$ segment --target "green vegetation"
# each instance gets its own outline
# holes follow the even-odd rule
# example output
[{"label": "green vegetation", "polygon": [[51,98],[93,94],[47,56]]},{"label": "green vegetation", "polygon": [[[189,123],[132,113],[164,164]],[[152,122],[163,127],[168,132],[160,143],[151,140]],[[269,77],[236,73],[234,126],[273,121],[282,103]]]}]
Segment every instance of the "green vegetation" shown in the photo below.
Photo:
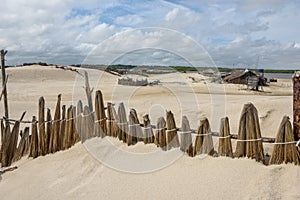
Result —
[{"label": "green vegetation", "polygon": [[293,73],[297,70],[280,70],[269,69],[265,70],[265,73]]},{"label": "green vegetation", "polygon": [[[166,70],[170,69],[170,68],[180,72],[195,71],[201,71],[209,69],[212,69],[216,71],[223,72],[230,72],[234,70],[244,70],[244,68],[237,68],[231,69],[233,68],[217,67],[219,68],[213,67],[201,67],[181,66],[148,66],[128,65],[118,64],[104,65],[78,64],[74,65],[70,65],[72,66],[77,67],[83,67],[96,69],[100,69],[110,71],[114,71],[120,73],[124,70],[129,70],[138,67],[143,67],[161,70]],[[283,69],[265,69],[264,72],[267,73],[293,73],[297,70]],[[42,62],[39,62],[35,63],[24,63],[23,66],[30,65],[39,65],[48,66],[52,66],[55,64],[50,64]],[[257,71],[258,70],[249,68],[249,70],[253,71]]]},{"label": "green vegetation", "polygon": [[[216,71],[223,72],[230,72],[234,70],[244,70],[244,68],[233,68],[235,69],[230,68],[218,67],[220,68],[211,67],[213,68],[205,67],[198,67],[180,66],[169,66],[172,68],[177,71],[181,72],[186,71],[201,71],[209,69],[216,69]],[[265,69],[264,72],[267,73],[294,73],[295,70],[276,69]],[[248,69],[252,71],[258,71],[255,69],[250,69],[252,68]]]}]

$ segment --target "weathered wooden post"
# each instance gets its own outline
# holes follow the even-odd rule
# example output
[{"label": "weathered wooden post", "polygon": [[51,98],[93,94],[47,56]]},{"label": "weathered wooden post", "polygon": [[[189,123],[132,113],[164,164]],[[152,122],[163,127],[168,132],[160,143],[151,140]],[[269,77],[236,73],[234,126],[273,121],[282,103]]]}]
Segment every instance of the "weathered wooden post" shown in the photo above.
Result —
[{"label": "weathered wooden post", "polygon": [[39,138],[38,145],[39,145],[38,147],[39,155],[46,155],[46,149],[45,145],[46,139],[45,134],[46,136],[45,129],[45,101],[43,97],[40,97],[39,102],[39,108],[38,123],[39,135],[38,140]]},{"label": "weathered wooden post", "polygon": [[8,122],[9,116],[8,107],[7,90],[6,86],[7,82],[7,78],[5,70],[5,56],[7,52],[7,51],[2,49],[0,52],[1,56],[1,63],[2,79],[2,90],[1,97],[3,94],[4,100],[4,108],[5,116],[7,120],[6,121],[6,126],[9,126],[9,120]]},{"label": "weathered wooden post", "polygon": [[126,114],[125,107],[123,102],[122,101],[119,105],[118,110],[119,121],[118,122],[119,129],[118,130],[118,136],[119,140],[121,140],[125,143],[129,142],[128,141],[128,128],[129,130]]},{"label": "weathered wooden post", "polygon": [[294,136],[295,140],[299,140],[300,138],[300,71],[296,71],[294,74],[292,80],[293,78],[293,118],[294,132]]},{"label": "weathered wooden post", "polygon": [[166,132],[167,140],[167,149],[170,150],[172,148],[176,148],[180,146],[179,141],[179,139],[177,133],[176,125],[173,113],[171,111],[167,111],[166,114],[166,124],[167,128]]},{"label": "weathered wooden post", "polygon": [[85,84],[85,90],[87,98],[88,104],[88,105],[90,112],[94,112],[93,111],[92,95],[93,89],[90,89],[89,81],[88,77],[88,73],[85,71],[84,70]]},{"label": "weathered wooden post", "polygon": [[31,139],[30,150],[29,157],[35,158],[38,157],[38,136],[37,121],[35,116],[33,116],[32,121],[32,127],[31,132],[32,130]]}]

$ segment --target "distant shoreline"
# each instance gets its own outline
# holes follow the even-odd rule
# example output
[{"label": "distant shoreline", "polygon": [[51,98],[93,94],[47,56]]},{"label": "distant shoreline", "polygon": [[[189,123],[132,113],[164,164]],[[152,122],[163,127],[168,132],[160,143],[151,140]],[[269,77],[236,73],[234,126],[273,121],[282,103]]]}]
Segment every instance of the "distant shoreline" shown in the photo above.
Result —
[{"label": "distant shoreline", "polygon": [[[123,69],[129,70],[135,68],[148,68],[161,70],[168,69],[170,70],[170,68],[176,71],[183,72],[201,71],[209,69],[215,69],[216,71],[223,72],[231,72],[237,70],[245,70],[245,68],[236,68],[216,67],[201,67],[181,66],[161,66],[135,65],[116,64],[112,65],[94,64],[79,64],[75,65],[73,64],[68,66],[79,67],[97,69],[107,69],[107,68],[111,70],[125,70]],[[292,69],[264,69],[264,73],[280,73],[293,74],[293,73],[298,70]],[[5,66],[8,67],[20,67],[30,65],[54,66],[60,66],[62,65],[43,63],[45,62],[37,62],[35,63],[24,63],[23,65],[11,66]],[[258,69],[248,68],[248,70],[254,71],[258,71]]]},{"label": "distant shoreline", "polygon": [[[200,71],[208,69],[212,69],[211,68],[201,67],[194,67],[176,66],[171,66],[171,68],[175,69],[177,71]],[[264,73],[289,73],[291,74],[298,70],[286,69],[288,70],[282,69],[264,69]],[[231,68],[219,67],[214,68],[220,72],[230,72],[236,70],[245,70],[245,68]],[[248,68],[248,70],[255,71],[259,71],[256,69]]]}]

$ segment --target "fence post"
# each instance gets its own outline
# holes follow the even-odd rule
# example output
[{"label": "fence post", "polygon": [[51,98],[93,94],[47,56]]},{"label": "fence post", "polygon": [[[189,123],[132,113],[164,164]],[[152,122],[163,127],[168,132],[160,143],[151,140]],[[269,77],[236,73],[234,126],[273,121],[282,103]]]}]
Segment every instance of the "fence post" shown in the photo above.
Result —
[{"label": "fence post", "polygon": [[[7,91],[7,86],[6,88],[7,83],[7,79],[8,77],[6,76],[5,67],[5,56],[7,52],[6,50],[2,50],[0,51],[1,55],[1,63],[2,79],[2,89],[1,98],[3,94],[4,100],[4,107],[5,115],[6,119],[10,119],[9,118],[8,106]],[[7,126],[9,126],[9,124],[8,120],[6,120],[6,127]]]},{"label": "fence post", "polygon": [[294,132],[294,136],[295,140],[298,140],[300,137],[300,72],[298,71],[294,73],[293,78],[293,118]]},{"label": "fence post", "polygon": [[40,97],[39,102],[39,106],[38,123],[39,135],[38,140],[39,138],[38,147],[39,155],[46,155],[46,149],[45,144],[46,140],[45,133],[45,101],[43,97]]}]

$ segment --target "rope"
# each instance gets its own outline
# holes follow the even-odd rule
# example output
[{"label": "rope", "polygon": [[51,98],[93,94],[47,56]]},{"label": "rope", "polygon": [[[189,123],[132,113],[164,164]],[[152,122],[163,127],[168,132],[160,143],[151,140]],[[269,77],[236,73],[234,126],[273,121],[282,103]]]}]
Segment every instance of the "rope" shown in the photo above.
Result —
[{"label": "rope", "polygon": [[158,128],[153,130],[158,131],[165,130],[166,128],[164,126],[163,128]]},{"label": "rope", "polygon": [[82,113],[81,114],[82,117],[87,117],[93,114],[95,112],[90,112],[89,114],[85,115]]},{"label": "rope", "polygon": [[127,126],[131,127],[136,126],[140,126],[140,124],[131,124]]},{"label": "rope", "polygon": [[261,138],[256,138],[258,139],[254,139],[242,140],[238,139],[235,141],[242,142],[250,142],[259,141],[263,139]]},{"label": "rope", "polygon": [[217,138],[223,139],[230,138],[232,136],[230,135],[226,136],[220,136]]},{"label": "rope", "polygon": [[179,134],[187,134],[192,133],[192,131],[178,131]]},{"label": "rope", "polygon": [[69,121],[77,119],[77,117],[75,117],[68,119],[64,119],[65,121]]},{"label": "rope", "polygon": [[203,136],[212,135],[212,133],[209,133],[205,134],[197,134],[196,137]]},{"label": "rope", "polygon": [[176,129],[166,130],[166,133],[176,131],[178,130],[175,128]]},{"label": "rope", "polygon": [[95,123],[100,122],[107,120],[107,118],[102,118],[104,119],[96,120]]},{"label": "rope", "polygon": [[298,143],[295,145],[298,146],[297,144],[300,142],[298,141],[293,141],[289,142],[276,142],[271,144],[278,145],[276,144],[281,145],[289,144],[293,144]]},{"label": "rope", "polygon": [[146,127],[142,127],[142,129],[146,130],[151,129],[153,128],[150,126]]}]

